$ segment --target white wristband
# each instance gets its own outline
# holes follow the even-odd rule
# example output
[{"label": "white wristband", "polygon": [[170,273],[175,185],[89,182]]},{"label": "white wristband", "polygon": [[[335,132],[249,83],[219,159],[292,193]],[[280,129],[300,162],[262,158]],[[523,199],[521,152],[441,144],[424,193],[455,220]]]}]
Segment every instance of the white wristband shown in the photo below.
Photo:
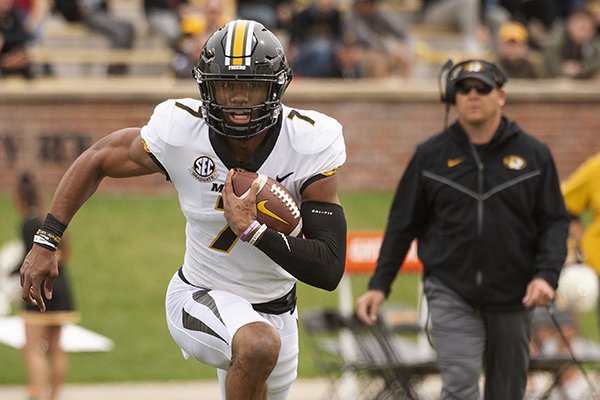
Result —
[{"label": "white wristband", "polygon": [[255,244],[257,241],[263,234],[266,231],[267,227],[265,224],[262,224],[254,234],[250,240],[247,242],[253,245],[255,245]]}]

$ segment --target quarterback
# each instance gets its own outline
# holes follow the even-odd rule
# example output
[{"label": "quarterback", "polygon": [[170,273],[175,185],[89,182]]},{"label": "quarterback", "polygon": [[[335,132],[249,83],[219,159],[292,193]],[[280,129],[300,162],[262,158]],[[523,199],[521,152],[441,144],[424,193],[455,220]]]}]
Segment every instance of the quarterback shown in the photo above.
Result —
[{"label": "quarterback", "polygon": [[[186,247],[183,265],[174,272],[166,293],[166,317],[169,331],[186,358],[190,357],[216,368],[223,399],[286,399],[296,375],[298,356],[297,312],[295,287],[297,281],[328,290],[334,290],[342,277],[345,261],[346,221],[338,196],[338,171],[347,158],[341,125],[334,119],[316,111],[294,109],[280,103],[292,76],[279,40],[258,22],[238,20],[226,24],[207,40],[193,74],[200,88],[200,99],[172,99],[159,104],[145,126],[118,130],[101,139],[74,161],[59,184],[44,224],[36,234],[34,246],[25,259],[21,271],[22,297],[45,311],[44,299],[51,297],[52,284],[58,273],[55,255],[63,233],[79,208],[94,192],[104,177],[122,178],[162,172],[177,190],[181,209],[186,219]],[[283,234],[257,222],[256,199],[258,184],[253,184],[247,194],[237,197],[232,189],[231,178],[235,169],[256,172],[272,177],[287,188],[300,205],[303,234],[297,237]]]}]

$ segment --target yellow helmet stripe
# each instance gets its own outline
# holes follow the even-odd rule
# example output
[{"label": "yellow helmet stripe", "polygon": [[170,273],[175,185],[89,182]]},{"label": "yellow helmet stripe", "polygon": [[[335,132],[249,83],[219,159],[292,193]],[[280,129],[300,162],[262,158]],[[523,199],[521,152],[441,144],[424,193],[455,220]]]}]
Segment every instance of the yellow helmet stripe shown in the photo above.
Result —
[{"label": "yellow helmet stripe", "polygon": [[251,61],[250,55],[251,55],[253,35],[252,34],[255,25],[255,21],[238,20],[230,23],[226,40],[227,57],[226,61],[226,65],[250,65]]},{"label": "yellow helmet stripe", "polygon": [[236,24],[234,29],[233,46],[232,52],[233,60],[233,65],[242,65],[242,58],[244,54],[244,45],[246,33],[247,25],[248,25],[247,21],[241,21]]}]

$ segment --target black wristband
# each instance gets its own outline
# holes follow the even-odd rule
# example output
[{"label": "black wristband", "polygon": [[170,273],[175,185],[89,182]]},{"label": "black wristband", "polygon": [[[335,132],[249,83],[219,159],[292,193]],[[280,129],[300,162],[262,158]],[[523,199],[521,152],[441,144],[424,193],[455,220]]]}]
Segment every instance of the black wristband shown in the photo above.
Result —
[{"label": "black wristband", "polygon": [[51,251],[56,251],[64,233],[67,227],[68,226],[64,224],[51,214],[47,214],[45,221],[35,234],[33,242]]}]

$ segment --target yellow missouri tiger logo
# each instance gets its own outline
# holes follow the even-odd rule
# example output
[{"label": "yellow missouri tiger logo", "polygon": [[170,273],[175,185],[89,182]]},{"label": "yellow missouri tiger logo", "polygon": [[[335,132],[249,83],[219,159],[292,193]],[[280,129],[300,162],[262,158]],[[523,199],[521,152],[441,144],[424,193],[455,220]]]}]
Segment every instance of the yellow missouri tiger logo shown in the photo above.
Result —
[{"label": "yellow missouri tiger logo", "polygon": [[503,164],[505,168],[512,170],[521,170],[525,168],[527,164],[527,162],[522,157],[514,155],[509,155],[503,158]]}]

